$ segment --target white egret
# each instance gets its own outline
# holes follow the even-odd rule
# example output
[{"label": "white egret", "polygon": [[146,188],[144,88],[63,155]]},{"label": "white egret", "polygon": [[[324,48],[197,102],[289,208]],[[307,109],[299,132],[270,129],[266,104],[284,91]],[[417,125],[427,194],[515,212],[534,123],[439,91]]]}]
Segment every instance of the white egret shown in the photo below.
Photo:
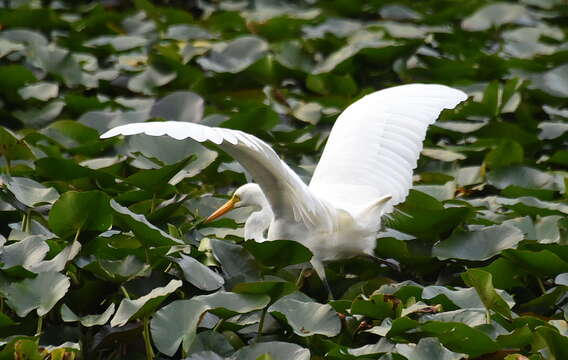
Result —
[{"label": "white egret", "polygon": [[143,134],[158,136],[166,135],[179,140],[191,138],[199,142],[212,142],[236,159],[252,177],[257,184],[249,183],[238,188],[230,200],[206,220],[211,221],[236,207],[251,206],[256,209],[245,223],[245,238],[259,241],[281,239],[296,240],[313,252],[312,265],[326,286],[323,262],[365,255],[374,257],[374,249],[382,215],[393,210],[393,206],[404,201],[412,184],[412,177],[427,129],[438,117],[442,110],[453,108],[468,97],[462,91],[442,85],[428,84],[410,84],[385,89],[365,96],[348,107],[336,120],[309,186],[277,156],[271,146],[254,136],[241,131],[176,121],[136,123],[119,126],[103,134],[101,138],[123,135]]}]

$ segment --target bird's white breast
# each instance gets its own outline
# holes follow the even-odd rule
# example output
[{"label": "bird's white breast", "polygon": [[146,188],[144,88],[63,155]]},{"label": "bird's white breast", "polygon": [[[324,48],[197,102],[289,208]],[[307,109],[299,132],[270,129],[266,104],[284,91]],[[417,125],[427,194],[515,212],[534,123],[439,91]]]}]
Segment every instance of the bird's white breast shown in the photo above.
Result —
[{"label": "bird's white breast", "polygon": [[268,234],[268,240],[279,240],[284,239],[297,241],[310,249],[316,259],[323,261],[328,261],[342,259],[364,254],[373,254],[375,246],[376,236],[376,232],[370,232],[364,227],[357,223],[353,217],[345,211],[338,209],[334,209],[336,223],[333,229],[326,227],[313,227],[307,228],[303,223],[294,223],[279,219],[274,219],[270,226]]}]

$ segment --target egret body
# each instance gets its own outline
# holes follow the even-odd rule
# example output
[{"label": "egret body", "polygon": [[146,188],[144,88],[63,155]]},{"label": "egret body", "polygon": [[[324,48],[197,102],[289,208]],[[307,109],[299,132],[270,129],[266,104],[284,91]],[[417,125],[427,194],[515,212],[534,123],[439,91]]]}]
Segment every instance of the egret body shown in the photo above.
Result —
[{"label": "egret body", "polygon": [[239,187],[230,200],[206,220],[211,221],[236,207],[252,206],[255,210],[245,222],[245,238],[259,241],[283,239],[299,241],[313,252],[311,263],[321,279],[325,280],[323,262],[363,255],[373,256],[381,216],[405,199],[412,184],[412,177],[427,129],[438,117],[442,110],[453,108],[468,97],[462,91],[442,85],[428,84],[409,84],[374,92],[353,103],[336,120],[322,155],[308,186],[278,156],[268,144],[254,136],[240,131],[175,121],[136,123],[119,126],[110,130],[100,137],[105,138],[120,135],[146,134],[153,136],[166,135],[179,140],[190,138],[200,142],[212,142],[237,160],[249,173],[256,182]]}]

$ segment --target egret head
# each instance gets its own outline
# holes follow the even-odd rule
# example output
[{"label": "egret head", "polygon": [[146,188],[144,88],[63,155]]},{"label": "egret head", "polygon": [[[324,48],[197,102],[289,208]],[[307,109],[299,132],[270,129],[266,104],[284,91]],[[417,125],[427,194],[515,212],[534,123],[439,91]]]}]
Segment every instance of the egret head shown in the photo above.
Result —
[{"label": "egret head", "polygon": [[238,188],[230,199],[223,205],[209,216],[205,221],[205,224],[216,219],[235,208],[250,206],[253,206],[259,209],[263,207],[267,204],[266,199],[259,185],[252,183],[248,183]]}]

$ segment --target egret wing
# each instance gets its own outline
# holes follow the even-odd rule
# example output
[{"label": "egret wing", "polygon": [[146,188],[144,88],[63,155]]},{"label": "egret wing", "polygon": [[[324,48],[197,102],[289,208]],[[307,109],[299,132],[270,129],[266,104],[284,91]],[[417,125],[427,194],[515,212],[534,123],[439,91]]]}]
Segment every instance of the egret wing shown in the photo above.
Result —
[{"label": "egret wing", "polygon": [[324,206],[314,197],[306,184],[283,162],[269,145],[255,136],[236,130],[214,127],[210,127],[193,123],[171,121],[158,122],[133,123],[116,127],[103,134],[100,138],[107,138],[119,135],[125,135],[144,134],[152,136],[161,136],[165,135],[178,140],[190,138],[199,142],[210,142],[214,144],[237,160],[250,174],[262,189],[268,200],[275,216],[303,222],[307,225],[321,223],[321,211],[325,211]]},{"label": "egret wing", "polygon": [[313,192],[336,207],[344,209],[354,214],[359,213],[383,196],[391,194],[392,198],[383,211],[390,212],[393,206],[405,200],[412,185],[412,175],[418,159],[426,133],[427,127],[437,119],[442,110],[452,108],[467,98],[466,94],[459,90],[442,85],[426,84],[409,84],[386,89],[368,95],[349,106],[337,119],[331,132],[319,163],[309,185]]}]

